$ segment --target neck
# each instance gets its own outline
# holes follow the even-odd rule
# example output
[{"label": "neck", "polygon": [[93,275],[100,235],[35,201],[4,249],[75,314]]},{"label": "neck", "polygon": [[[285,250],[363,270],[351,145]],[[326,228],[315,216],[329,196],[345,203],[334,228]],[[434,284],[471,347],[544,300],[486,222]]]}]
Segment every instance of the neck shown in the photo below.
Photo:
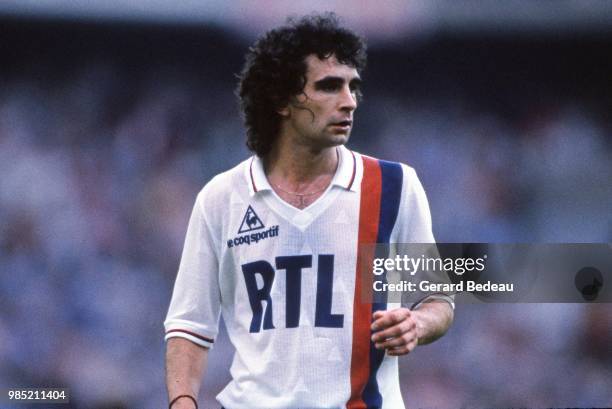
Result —
[{"label": "neck", "polygon": [[264,160],[264,165],[268,179],[273,184],[295,192],[300,192],[322,186],[327,186],[331,181],[338,165],[338,155],[336,147],[329,147],[315,150],[309,147],[295,144],[284,144],[279,142]]}]

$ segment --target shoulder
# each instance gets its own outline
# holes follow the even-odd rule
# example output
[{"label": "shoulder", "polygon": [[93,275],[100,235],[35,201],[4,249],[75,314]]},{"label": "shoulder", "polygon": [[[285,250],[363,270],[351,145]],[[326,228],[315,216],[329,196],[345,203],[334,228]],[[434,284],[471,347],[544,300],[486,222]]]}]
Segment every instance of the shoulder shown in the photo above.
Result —
[{"label": "shoulder", "polygon": [[226,207],[229,200],[233,194],[243,194],[248,192],[248,180],[246,176],[251,162],[253,158],[248,158],[234,167],[213,177],[210,181],[206,183],[197,195],[196,203],[207,209],[216,209]]},{"label": "shoulder", "polygon": [[389,183],[398,183],[402,185],[402,190],[409,191],[421,187],[420,181],[414,168],[405,163],[382,159],[352,151],[351,151],[362,165],[364,174],[371,172],[374,173],[380,173],[383,181],[389,181]]},{"label": "shoulder", "polygon": [[370,172],[369,178],[382,181],[380,190],[384,198],[385,214],[395,214],[389,211],[395,209],[397,216],[395,220],[390,240],[399,243],[430,243],[435,241],[432,231],[431,217],[428,200],[424,189],[414,168],[404,163],[389,161],[361,155],[363,159],[364,177]]}]

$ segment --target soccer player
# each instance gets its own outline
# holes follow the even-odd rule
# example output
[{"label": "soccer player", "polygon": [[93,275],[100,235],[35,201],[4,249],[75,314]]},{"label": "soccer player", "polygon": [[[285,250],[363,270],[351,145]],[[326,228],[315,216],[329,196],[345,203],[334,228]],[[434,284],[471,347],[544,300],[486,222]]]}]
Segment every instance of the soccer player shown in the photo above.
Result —
[{"label": "soccer player", "polygon": [[414,308],[364,302],[360,296],[358,247],[365,243],[430,243],[434,241],[426,195],[412,167],[367,157],[346,148],[360,94],[361,75],[366,61],[365,46],[361,38],[339,24],[334,14],[306,16],[268,32],[249,50],[239,84],[239,96],[247,130],[247,145],[256,155],[212,179],[198,194],[188,227],[185,244],[165,326],[167,345],[166,368],[168,393],[172,409],[197,407],[197,396],[208,353],[215,343],[220,315],[224,318],[230,339],[236,350],[231,369],[232,380],[217,397],[225,409],[256,408],[404,408],[398,377],[398,357],[442,336],[453,320],[452,304],[433,297]]}]

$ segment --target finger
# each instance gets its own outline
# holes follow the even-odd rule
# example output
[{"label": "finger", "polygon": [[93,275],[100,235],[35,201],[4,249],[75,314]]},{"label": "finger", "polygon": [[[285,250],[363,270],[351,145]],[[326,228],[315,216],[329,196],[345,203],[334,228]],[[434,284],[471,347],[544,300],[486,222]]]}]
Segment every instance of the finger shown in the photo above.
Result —
[{"label": "finger", "polygon": [[385,315],[386,311],[375,311],[372,316],[372,330],[376,327],[381,327],[384,325],[385,319]]},{"label": "finger", "polygon": [[412,329],[397,336],[382,338],[373,339],[376,348],[395,348],[399,346],[408,344],[416,340],[417,336],[416,329]]},{"label": "finger", "polygon": [[373,319],[375,320],[385,315],[385,311],[378,310],[373,313]]},{"label": "finger", "polygon": [[407,344],[407,340],[403,337],[393,337],[395,338],[390,338],[380,342],[375,342],[375,347],[378,349],[392,349],[404,346]]},{"label": "finger", "polygon": [[400,356],[405,355],[410,353],[411,351],[409,348],[405,347],[395,349],[386,351],[386,354],[392,356]]},{"label": "finger", "polygon": [[373,316],[375,320],[372,324],[371,329],[375,331],[389,327],[394,325],[406,319],[410,314],[409,310],[405,309],[398,309],[390,311],[381,311],[378,315],[379,311],[375,312]]},{"label": "finger", "polygon": [[416,339],[403,346],[387,349],[386,353],[391,356],[399,356],[408,354],[413,351],[416,347],[418,342]]},{"label": "finger", "polygon": [[416,330],[416,322],[411,319],[406,319],[400,323],[391,327],[375,332],[372,336],[372,341],[377,342],[381,341],[388,338],[392,338],[396,337],[401,336],[411,331]]},{"label": "finger", "polygon": [[392,356],[398,356],[405,355],[411,352],[406,346],[403,346],[398,348],[392,349],[388,349],[386,350],[386,354]]},{"label": "finger", "polygon": [[410,329],[402,325],[398,324],[384,330],[379,331],[373,334],[371,338],[373,342],[378,342],[382,341],[386,339],[395,338],[401,336]]}]

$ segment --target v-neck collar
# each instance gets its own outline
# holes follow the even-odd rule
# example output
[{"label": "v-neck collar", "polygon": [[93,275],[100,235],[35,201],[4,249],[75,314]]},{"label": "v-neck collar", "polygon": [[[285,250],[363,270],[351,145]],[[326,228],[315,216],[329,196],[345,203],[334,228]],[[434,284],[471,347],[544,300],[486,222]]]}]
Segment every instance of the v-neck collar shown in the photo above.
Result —
[{"label": "v-neck collar", "polygon": [[362,174],[361,163],[357,159],[356,154],[345,147],[340,145],[337,149],[339,156],[339,163],[333,178],[326,190],[318,199],[304,209],[298,209],[280,198],[272,188],[265,174],[262,159],[257,156],[253,156],[246,170],[246,176],[248,183],[250,196],[260,195],[270,208],[293,225],[303,231],[329,206],[342,191],[358,192]]}]

